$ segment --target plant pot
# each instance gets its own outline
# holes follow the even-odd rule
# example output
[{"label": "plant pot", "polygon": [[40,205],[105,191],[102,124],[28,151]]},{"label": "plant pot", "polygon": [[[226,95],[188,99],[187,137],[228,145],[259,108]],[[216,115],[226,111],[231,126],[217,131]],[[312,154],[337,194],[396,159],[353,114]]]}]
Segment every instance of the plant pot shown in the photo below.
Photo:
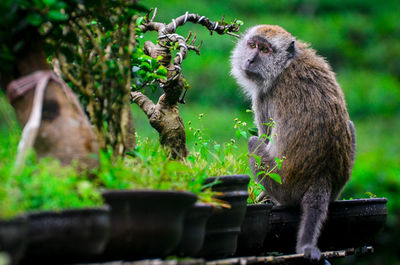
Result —
[{"label": "plant pot", "polygon": [[[385,224],[387,213],[387,206],[386,208],[387,199],[383,198],[377,198],[375,199],[362,199],[343,201],[336,201],[330,204],[327,221],[323,226],[318,244],[321,250],[342,249],[365,246],[371,243],[375,235]],[[299,225],[301,210],[297,208],[283,206],[272,207],[269,228],[264,246],[265,251],[276,251],[286,253],[293,253],[295,248],[297,231]]]},{"label": "plant pot", "polygon": [[250,178],[248,175],[233,175],[231,176],[224,176],[208,178],[206,184],[213,182],[217,179],[221,182],[211,187],[213,191],[221,192],[221,195],[214,196],[218,199],[229,203],[232,208],[215,208],[206,225],[206,236],[201,251],[196,255],[210,259],[213,258],[220,258],[230,256],[235,253],[237,245],[237,240],[241,225],[244,219],[246,211],[246,203],[248,195],[248,185]]},{"label": "plant pot", "polygon": [[202,203],[197,203],[189,209],[184,218],[184,223],[182,237],[177,249],[173,252],[181,256],[192,257],[199,252],[202,246],[204,241],[206,224],[213,210],[213,206]]},{"label": "plant pot", "polygon": [[197,196],[191,193],[185,192],[150,190],[111,190],[103,192],[103,196],[107,204],[111,205],[111,233],[109,242],[102,258],[107,260],[118,259],[132,260],[144,258],[160,258],[164,257],[177,247],[182,235],[184,215],[195,202],[197,200]]},{"label": "plant pot", "polygon": [[241,227],[241,231],[238,238],[238,245],[237,247],[236,256],[241,256],[258,255],[263,252],[263,246],[266,235],[268,230],[270,213],[272,208],[272,204],[254,204],[250,205],[247,205],[246,215]]},{"label": "plant pot", "polygon": [[11,259],[11,264],[16,264],[20,261],[24,254],[26,246],[27,240],[27,221],[25,216],[22,216],[7,220],[0,220],[0,252],[7,252]]},{"label": "plant pot", "polygon": [[109,210],[108,206],[99,208],[72,209],[57,211],[40,211],[27,214],[28,220],[28,244],[23,263],[28,264],[54,264],[80,262],[88,261],[93,257],[100,254],[103,250],[106,244],[109,234],[110,225]]}]

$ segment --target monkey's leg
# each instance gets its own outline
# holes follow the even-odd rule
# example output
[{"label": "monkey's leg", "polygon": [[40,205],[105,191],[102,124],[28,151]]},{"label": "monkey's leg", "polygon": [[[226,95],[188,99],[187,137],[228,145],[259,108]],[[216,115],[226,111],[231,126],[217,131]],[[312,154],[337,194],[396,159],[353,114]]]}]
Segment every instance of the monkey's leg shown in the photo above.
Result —
[{"label": "monkey's leg", "polygon": [[302,217],[298,233],[296,251],[298,253],[304,253],[305,257],[314,262],[321,260],[321,253],[317,246],[318,239],[320,234],[320,230],[327,216],[330,195],[329,186],[325,179],[320,177],[309,189],[304,195],[301,203],[302,209]]}]

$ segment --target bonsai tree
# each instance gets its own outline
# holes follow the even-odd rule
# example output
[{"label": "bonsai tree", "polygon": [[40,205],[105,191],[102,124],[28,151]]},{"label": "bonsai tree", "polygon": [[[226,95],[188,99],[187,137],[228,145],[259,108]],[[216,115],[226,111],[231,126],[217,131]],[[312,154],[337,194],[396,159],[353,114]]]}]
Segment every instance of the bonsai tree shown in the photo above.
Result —
[{"label": "bonsai tree", "polygon": [[[149,41],[144,44],[144,52],[151,57],[159,59],[159,63],[167,69],[166,79],[157,79],[164,92],[160,97],[156,104],[140,91],[135,91],[131,93],[133,101],[142,109],[149,119],[151,126],[156,129],[159,134],[160,143],[169,148],[173,158],[181,159],[188,155],[184,125],[178,109],[178,103],[185,104],[184,97],[189,87],[182,74],[182,63],[191,49],[198,54],[201,44],[195,47],[196,35],[192,37],[191,33],[185,38],[176,33],[177,28],[189,22],[202,25],[208,29],[211,35],[214,32],[236,36],[233,32],[237,32],[240,28],[240,23],[236,21],[230,24],[224,23],[224,16],[219,22],[213,22],[206,17],[186,12],[185,14],[174,19],[168,24],[153,21],[157,12],[155,8],[152,18],[149,17],[150,13],[146,15],[139,25],[139,29],[144,33],[148,31],[156,31],[158,35],[157,43],[155,44]],[[181,98],[181,96],[184,90],[184,94]],[[175,55],[173,54],[176,49]]]}]

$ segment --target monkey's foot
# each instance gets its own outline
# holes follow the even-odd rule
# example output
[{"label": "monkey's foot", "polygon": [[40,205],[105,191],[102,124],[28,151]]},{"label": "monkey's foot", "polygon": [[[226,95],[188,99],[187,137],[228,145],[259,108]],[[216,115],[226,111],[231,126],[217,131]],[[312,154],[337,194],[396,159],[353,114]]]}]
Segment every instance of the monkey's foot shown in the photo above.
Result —
[{"label": "monkey's foot", "polygon": [[308,259],[312,262],[315,263],[319,263],[321,260],[321,253],[319,249],[317,247],[308,245],[303,248],[304,257]]}]

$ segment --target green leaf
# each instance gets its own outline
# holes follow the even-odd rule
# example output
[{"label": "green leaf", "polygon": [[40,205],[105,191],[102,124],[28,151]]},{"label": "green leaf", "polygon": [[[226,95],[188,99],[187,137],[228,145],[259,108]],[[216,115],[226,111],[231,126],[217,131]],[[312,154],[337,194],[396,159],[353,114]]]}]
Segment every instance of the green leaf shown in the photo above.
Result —
[{"label": "green leaf", "polygon": [[219,153],[221,149],[221,145],[220,144],[216,144],[215,146],[214,144],[214,149],[217,150],[215,151]]},{"label": "green leaf", "polygon": [[236,25],[242,25],[245,23],[243,21],[239,20],[237,20],[236,23]]},{"label": "green leaf", "polygon": [[248,138],[247,133],[244,131],[240,131],[240,133],[246,140]]},{"label": "green leaf", "polygon": [[167,69],[163,66],[159,66],[159,67],[156,72],[157,76],[158,75],[166,76],[167,74]]},{"label": "green leaf", "polygon": [[45,5],[47,6],[51,6],[55,4],[56,2],[56,0],[42,0]]},{"label": "green leaf", "polygon": [[41,16],[39,16],[41,15],[36,13],[32,13],[28,15],[27,18],[26,18],[29,23],[34,26],[39,26],[42,22],[43,20]]},{"label": "green leaf", "polygon": [[282,161],[281,159],[274,157],[276,158],[274,158],[277,164],[278,169],[281,169]]},{"label": "green leaf", "polygon": [[256,161],[257,166],[260,166],[261,164],[261,160],[260,156],[254,154],[250,154],[251,157],[255,157],[254,158]]},{"label": "green leaf", "polygon": [[138,17],[136,21],[136,25],[139,26],[141,23],[142,25],[142,23],[144,19],[144,17]]},{"label": "green leaf", "polygon": [[[262,174],[263,174],[267,173],[264,171],[260,171],[256,174],[255,178],[256,178]],[[263,178],[264,178],[264,177],[263,176]]]},{"label": "green leaf", "polygon": [[249,128],[248,131],[250,135],[257,136],[258,134],[258,129],[255,127],[251,127],[253,128]]},{"label": "green leaf", "polygon": [[68,19],[68,15],[64,13],[62,13],[58,10],[50,10],[47,15],[48,18],[55,21],[62,21]]},{"label": "green leaf", "polygon": [[275,173],[271,173],[267,175],[269,176],[269,177],[280,184],[282,184],[282,181],[280,175],[279,175]]},{"label": "green leaf", "polygon": [[240,139],[241,135],[240,131],[238,130],[235,131],[235,132],[238,139]]}]

